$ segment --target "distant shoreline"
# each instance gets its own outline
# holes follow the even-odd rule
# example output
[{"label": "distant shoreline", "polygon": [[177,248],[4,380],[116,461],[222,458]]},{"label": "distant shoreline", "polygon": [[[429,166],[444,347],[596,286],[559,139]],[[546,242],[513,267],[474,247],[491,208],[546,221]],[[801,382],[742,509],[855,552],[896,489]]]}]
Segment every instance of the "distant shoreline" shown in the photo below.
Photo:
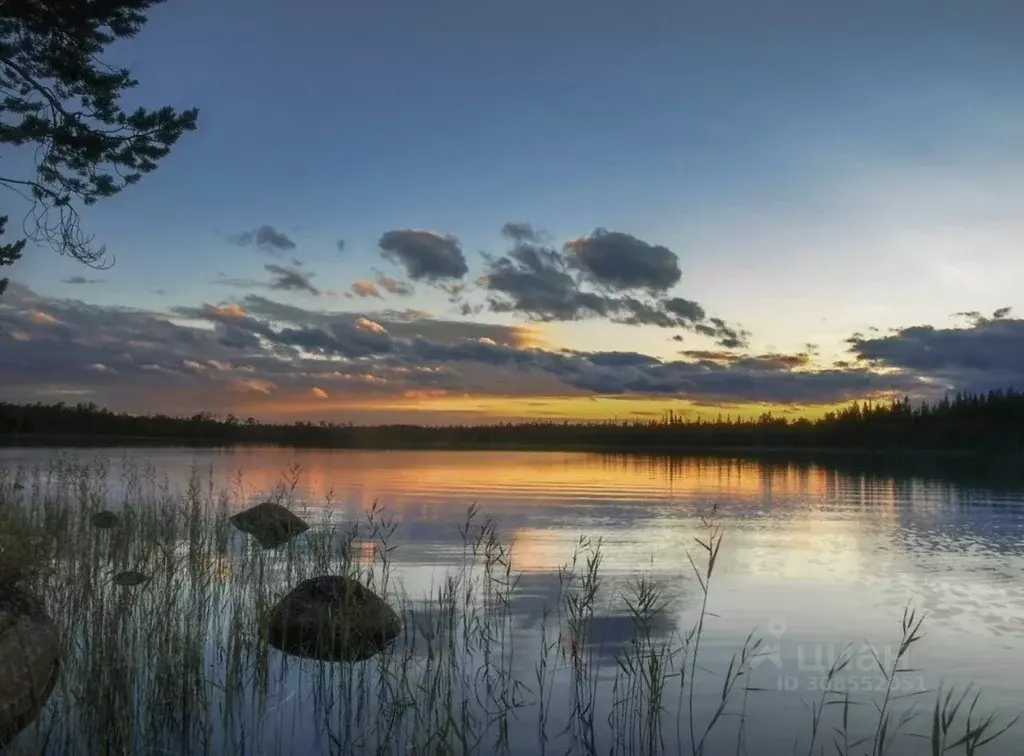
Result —
[{"label": "distant shoreline", "polygon": [[89,434],[0,434],[0,447],[75,448],[149,447],[156,448],[182,447],[204,449],[259,447],[304,449],[322,451],[440,451],[461,452],[484,451],[557,452],[639,454],[737,456],[777,455],[806,456],[818,455],[841,456],[972,458],[984,457],[1015,458],[1024,457],[1024,451],[1014,450],[834,447],[733,445],[729,446],[570,444],[524,444],[493,442],[469,442],[461,444],[358,445],[342,446],[228,440],[215,438],[199,439],[184,437],[142,436],[108,436]]}]

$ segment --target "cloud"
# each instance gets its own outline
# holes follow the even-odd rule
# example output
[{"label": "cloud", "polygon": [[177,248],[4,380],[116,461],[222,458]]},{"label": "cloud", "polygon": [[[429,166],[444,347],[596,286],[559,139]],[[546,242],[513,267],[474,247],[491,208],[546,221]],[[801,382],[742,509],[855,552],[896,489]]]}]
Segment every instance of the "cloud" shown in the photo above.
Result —
[{"label": "cloud", "polygon": [[373,333],[387,334],[387,329],[377,322],[364,317],[361,317],[356,320],[355,325],[357,329]]},{"label": "cloud", "polygon": [[229,239],[238,246],[245,247],[253,246],[266,252],[274,254],[294,250],[297,246],[294,241],[285,234],[268,225],[263,225],[253,230],[230,236]]},{"label": "cloud", "polygon": [[373,282],[366,280],[358,280],[351,285],[351,292],[357,296],[363,298],[369,297],[382,298],[381,293]]},{"label": "cloud", "polygon": [[409,392],[425,395],[577,396],[596,395],[668,397],[707,404],[716,402],[829,403],[894,392],[924,398],[947,386],[972,389],[982,381],[1024,384],[1024,320],[987,318],[961,330],[919,326],[883,337],[850,340],[860,362],[845,368],[815,369],[806,354],[757,353],[739,354],[725,349],[690,351],[673,361],[633,351],[574,351],[553,349],[538,343],[534,331],[522,326],[439,320],[408,310],[382,310],[364,313],[303,308],[250,294],[238,302],[175,308],[165,313],[103,306],[39,295],[14,283],[0,304],[0,391],[11,401],[53,400],[71,390],[118,409],[193,411],[197,408],[255,407],[290,396],[294,402],[311,401],[311,386],[345,402],[402,397]]},{"label": "cloud", "polygon": [[786,370],[805,367],[810,364],[810,354],[806,352],[794,354],[769,353],[757,355],[738,354],[734,352],[718,350],[685,350],[680,353],[690,359],[702,363],[713,363],[761,369],[778,370]]},{"label": "cloud", "polygon": [[262,280],[251,278],[242,278],[222,276],[213,281],[214,284],[245,289],[261,288],[282,291],[303,291],[317,296],[321,295],[319,289],[313,285],[311,279],[316,274],[301,272],[298,268],[271,264],[266,264],[263,269],[271,275],[270,280]]},{"label": "cloud", "polygon": [[565,242],[564,249],[573,265],[594,283],[614,291],[645,289],[654,292],[665,292],[679,282],[681,275],[677,255],[666,247],[647,243],[629,234],[597,228],[592,234]]},{"label": "cloud", "polygon": [[507,222],[502,228],[502,235],[515,242],[539,243],[543,241],[543,234],[533,228],[531,224],[524,222]]},{"label": "cloud", "polygon": [[233,382],[229,385],[234,389],[243,392],[250,392],[269,395],[278,387],[273,383],[266,380],[254,378],[241,379]]},{"label": "cloud", "polygon": [[243,318],[247,316],[246,309],[237,303],[232,302],[222,305],[203,304],[202,310],[206,313],[215,315],[221,318]]},{"label": "cloud", "polygon": [[[629,235],[597,230],[593,235],[565,243],[563,251],[522,239],[538,237],[537,233],[517,228],[510,232],[506,223],[505,235],[514,241],[512,249],[500,257],[484,255],[487,268],[481,282],[487,292],[487,303],[492,312],[518,314],[543,322],[605,318],[615,323],[684,328],[708,337],[727,348],[737,348],[746,345],[749,334],[719,318],[708,318],[704,309],[696,302],[676,296],[668,297],[663,293],[680,278],[675,255],[663,247],[652,246]],[[613,254],[637,256],[615,261]]]},{"label": "cloud", "polygon": [[270,289],[288,291],[304,291],[314,295],[319,295],[319,291],[310,281],[312,274],[306,274],[293,267],[287,267],[274,264],[267,264],[263,268],[274,277],[269,284]]},{"label": "cloud", "polygon": [[317,398],[321,399],[325,399],[329,398],[329,393],[323,389],[318,387],[313,387],[311,391],[312,395]]},{"label": "cloud", "polygon": [[718,345],[730,349],[745,347],[751,334],[743,329],[728,325],[722,318],[713,317],[704,322],[699,322],[692,325],[695,332],[715,340]]},{"label": "cloud", "polygon": [[579,291],[576,281],[567,271],[564,258],[555,250],[529,244],[517,244],[508,254],[497,258],[486,257],[489,264],[485,286],[490,295],[488,300],[491,310],[497,312],[517,312],[540,321],[572,321],[588,316],[609,314],[607,297]]},{"label": "cloud", "polygon": [[344,239],[338,239],[335,244],[337,249],[340,251],[344,251],[346,247],[346,243]]},{"label": "cloud", "polygon": [[704,309],[696,302],[678,297],[672,297],[663,301],[663,305],[665,310],[686,321],[698,322],[704,319],[706,316]]},{"label": "cloud", "polygon": [[409,277],[414,280],[423,280],[434,282],[444,279],[462,279],[469,270],[457,237],[424,230],[401,229],[387,232],[380,237],[379,246],[384,257],[405,267]]},{"label": "cloud", "polygon": [[1010,308],[1000,308],[990,317],[968,312],[970,323],[967,327],[939,328],[929,325],[906,327],[885,336],[871,338],[855,335],[848,340],[849,348],[858,361],[877,367],[925,375],[940,385],[951,389],[981,391],[1009,386],[1024,386],[1024,320],[1010,318]]},{"label": "cloud", "polygon": [[415,293],[412,285],[381,273],[377,275],[375,282],[382,288],[391,294],[398,296],[409,296]]},{"label": "cloud", "polygon": [[28,317],[34,324],[47,326],[52,325],[60,325],[60,321],[48,313],[35,309],[31,309],[28,313]]},{"label": "cloud", "polygon": [[105,283],[105,279],[92,279],[79,275],[75,275],[66,279],[62,279],[62,283],[74,285],[84,285]]}]

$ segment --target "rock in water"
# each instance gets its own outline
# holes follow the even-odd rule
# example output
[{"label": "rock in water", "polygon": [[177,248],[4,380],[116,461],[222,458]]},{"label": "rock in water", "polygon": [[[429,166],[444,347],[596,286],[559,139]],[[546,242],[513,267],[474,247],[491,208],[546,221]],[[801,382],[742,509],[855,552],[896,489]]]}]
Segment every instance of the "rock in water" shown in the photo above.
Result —
[{"label": "rock in water", "polygon": [[355,580],[341,576],[319,576],[302,581],[271,610],[265,629],[267,641],[274,647],[291,654],[328,661],[358,661],[366,659],[379,652],[400,634],[402,627],[400,618],[382,598]]},{"label": "rock in water", "polygon": [[30,594],[9,584],[0,584],[0,750],[36,718],[56,684],[59,673],[60,640],[57,628],[40,601]]},{"label": "rock in water", "polygon": [[291,511],[281,505],[270,502],[264,502],[234,515],[228,518],[238,529],[253,536],[263,548],[275,548],[285,543],[295,536],[309,530],[309,525]]}]

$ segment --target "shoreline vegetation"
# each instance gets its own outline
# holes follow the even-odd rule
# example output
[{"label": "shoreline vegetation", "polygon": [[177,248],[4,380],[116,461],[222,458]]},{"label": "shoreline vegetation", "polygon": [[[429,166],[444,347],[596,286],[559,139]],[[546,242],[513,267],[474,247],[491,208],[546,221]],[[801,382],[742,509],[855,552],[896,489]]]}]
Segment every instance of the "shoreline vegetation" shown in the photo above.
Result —
[{"label": "shoreline vegetation", "polygon": [[[609,580],[602,567],[602,543],[581,536],[573,557],[557,571],[557,590],[526,636],[515,609],[519,588],[515,546],[474,506],[467,511],[451,569],[427,596],[410,595],[394,562],[399,523],[376,505],[352,523],[337,522],[330,498],[319,508],[301,508],[294,498],[300,471],[267,494],[271,501],[311,520],[312,526],[277,548],[262,548],[231,524],[230,516],[248,503],[240,493],[214,491],[210,478],[195,469],[184,493],[171,490],[155,469],[137,466],[124,470],[117,502],[109,492],[110,466],[58,458],[31,468],[0,465],[0,579],[38,596],[54,618],[62,640],[60,678],[35,720],[13,741],[11,753],[404,753],[431,756],[442,753],[688,754],[692,756],[763,753],[765,744],[747,735],[749,715],[767,698],[788,694],[758,685],[757,661],[769,654],[753,630],[722,669],[707,669],[703,647],[713,642],[716,615],[707,608],[726,534],[713,508],[696,518],[687,557],[693,569],[686,629],[665,631],[661,618],[676,611],[652,574],[641,572],[628,582]],[[785,733],[796,753],[895,756],[916,742],[912,753],[979,753],[1016,725],[1015,712],[985,713],[972,689],[903,690],[902,675],[934,672],[910,668],[908,650],[922,641],[923,617],[908,607],[903,614],[895,659],[874,657],[883,686],[858,693],[843,683],[861,649],[844,648],[823,676],[822,689],[809,694],[800,732]],[[258,630],[270,607],[291,585],[323,573],[347,576],[383,596],[402,618],[403,630],[395,642],[368,660],[352,663],[310,661],[273,651]],[[614,601],[624,606],[632,629],[629,640],[609,650],[594,635],[595,623]]]},{"label": "shoreline vegetation", "polygon": [[733,453],[737,452],[778,453],[824,452],[850,454],[876,453],[968,455],[1017,455],[1024,451],[1024,393],[1011,388],[982,394],[961,393],[930,404],[912,405],[908,399],[875,404],[858,402],[817,419],[779,417],[766,413],[757,418],[735,419],[723,415],[716,420],[692,419],[668,410],[661,418],[620,421],[529,421],[488,424],[431,426],[404,424],[363,426],[329,422],[263,423],[255,418],[219,417],[206,412],[186,417],[117,413],[89,404],[0,404],[0,445],[57,445],[88,441],[90,445],[118,444],[204,446],[271,445],[333,449],[533,450]]}]

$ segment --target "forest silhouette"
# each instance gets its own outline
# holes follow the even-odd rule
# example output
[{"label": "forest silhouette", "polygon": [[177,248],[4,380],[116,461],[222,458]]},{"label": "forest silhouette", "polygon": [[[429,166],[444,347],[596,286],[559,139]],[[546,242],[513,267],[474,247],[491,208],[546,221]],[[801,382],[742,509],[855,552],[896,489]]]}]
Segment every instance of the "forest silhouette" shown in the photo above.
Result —
[{"label": "forest silhouette", "polygon": [[115,412],[90,404],[0,404],[0,439],[8,443],[51,443],[80,438],[98,442],[177,443],[202,445],[263,444],[333,448],[446,449],[475,448],[574,449],[655,449],[778,448],[851,450],[1018,451],[1024,448],[1024,392],[1012,388],[981,393],[959,393],[936,402],[915,404],[906,398],[885,403],[857,402],[816,419],[780,417],[767,412],[756,418],[720,417],[713,421],[666,411],[660,419],[633,419],[625,421],[527,421],[472,425],[438,425],[385,424],[368,426],[329,422],[264,423],[254,418],[218,417],[206,412],[184,417],[159,414],[136,415]]}]

